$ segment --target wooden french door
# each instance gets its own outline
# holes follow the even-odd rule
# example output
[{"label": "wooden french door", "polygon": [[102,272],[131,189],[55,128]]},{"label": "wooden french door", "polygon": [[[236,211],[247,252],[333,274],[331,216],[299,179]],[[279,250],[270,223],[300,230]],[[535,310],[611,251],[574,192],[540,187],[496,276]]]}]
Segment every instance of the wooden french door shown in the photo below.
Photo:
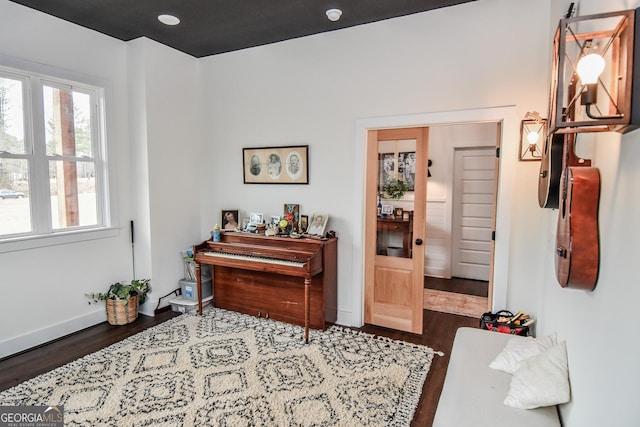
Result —
[{"label": "wooden french door", "polygon": [[[428,152],[428,128],[405,128],[407,129],[368,130],[366,154],[365,245],[365,323],[386,327],[418,334],[422,333],[424,271],[424,248],[426,221],[426,196]],[[384,186],[394,178],[404,181],[410,188],[397,201],[385,194]],[[379,203],[383,207],[379,214]]]}]

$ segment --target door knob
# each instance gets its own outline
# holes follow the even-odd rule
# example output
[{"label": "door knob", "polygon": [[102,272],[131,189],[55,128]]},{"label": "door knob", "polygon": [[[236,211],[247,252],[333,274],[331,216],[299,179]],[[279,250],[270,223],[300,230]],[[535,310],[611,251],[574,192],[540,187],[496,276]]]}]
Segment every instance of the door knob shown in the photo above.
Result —
[{"label": "door knob", "polygon": [[415,240],[415,244],[419,246],[423,244],[423,240],[419,238]]}]

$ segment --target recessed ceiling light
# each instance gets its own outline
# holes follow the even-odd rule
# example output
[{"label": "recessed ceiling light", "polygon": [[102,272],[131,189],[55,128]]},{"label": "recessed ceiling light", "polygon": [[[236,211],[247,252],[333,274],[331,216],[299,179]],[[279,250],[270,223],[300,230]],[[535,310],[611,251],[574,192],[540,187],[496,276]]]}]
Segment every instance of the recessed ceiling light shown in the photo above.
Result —
[{"label": "recessed ceiling light", "polygon": [[340,19],[342,12],[340,9],[330,9],[326,11],[326,14],[329,20],[334,21],[336,21]]},{"label": "recessed ceiling light", "polygon": [[162,14],[158,16],[158,20],[162,23],[166,25],[174,26],[179,24],[180,23],[180,19],[175,16],[167,14]]}]

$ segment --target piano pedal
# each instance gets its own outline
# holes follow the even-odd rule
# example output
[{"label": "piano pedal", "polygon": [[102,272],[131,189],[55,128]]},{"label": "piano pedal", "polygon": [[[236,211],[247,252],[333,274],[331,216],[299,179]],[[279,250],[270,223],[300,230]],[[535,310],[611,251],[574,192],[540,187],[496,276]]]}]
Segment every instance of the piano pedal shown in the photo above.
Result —
[{"label": "piano pedal", "polygon": [[257,317],[260,318],[261,316],[261,312],[258,312]]},{"label": "piano pedal", "polygon": [[265,319],[269,319],[269,313],[266,313]]}]

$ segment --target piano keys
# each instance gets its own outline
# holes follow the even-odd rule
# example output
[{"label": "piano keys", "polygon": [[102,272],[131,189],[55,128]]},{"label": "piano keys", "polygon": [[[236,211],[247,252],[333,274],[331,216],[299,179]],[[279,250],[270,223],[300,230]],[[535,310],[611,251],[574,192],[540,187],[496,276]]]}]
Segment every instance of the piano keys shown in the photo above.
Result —
[{"label": "piano keys", "polygon": [[[305,338],[308,342],[308,327],[324,330],[337,319],[337,239],[319,240],[306,238],[296,239],[223,231],[220,242],[204,241],[194,247],[196,267],[197,289],[200,290],[200,274],[201,264],[212,265],[213,306],[305,326]],[[198,313],[202,313],[200,293]]]}]

